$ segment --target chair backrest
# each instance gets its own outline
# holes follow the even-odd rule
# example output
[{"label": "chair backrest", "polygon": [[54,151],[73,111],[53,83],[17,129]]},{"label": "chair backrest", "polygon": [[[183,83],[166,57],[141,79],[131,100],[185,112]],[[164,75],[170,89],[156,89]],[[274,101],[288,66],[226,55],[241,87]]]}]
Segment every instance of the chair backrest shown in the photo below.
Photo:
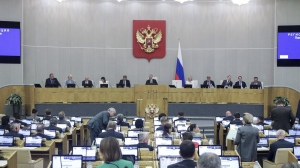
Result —
[{"label": "chair backrest", "polygon": [[158,82],[158,77],[151,77],[154,79]]},{"label": "chair backrest", "polygon": [[138,154],[139,160],[145,160],[150,161],[154,159],[154,151],[149,151],[149,149],[147,148],[139,148],[138,152],[139,152]]},{"label": "chair backrest", "polygon": [[156,162],[154,161],[138,161],[139,168],[146,168],[147,166],[151,166],[152,168],[156,168]]},{"label": "chair backrest", "polygon": [[193,80],[193,88],[199,88],[198,80]]},{"label": "chair backrest", "polygon": [[288,156],[290,155],[288,153],[293,151],[293,148],[278,148],[276,152],[275,160],[274,160],[276,165],[277,164],[285,163],[289,162]]},{"label": "chair backrest", "polygon": [[176,88],[182,88],[182,80],[172,80],[172,85],[175,85]]},{"label": "chair backrest", "polygon": [[261,87],[263,90],[264,86],[263,82],[261,82],[261,83]]},{"label": "chair backrest", "polygon": [[128,131],[129,130],[128,126],[121,126],[121,132],[125,132],[124,133]]},{"label": "chair backrest", "polygon": [[224,80],[220,80],[220,85],[222,85],[223,81]]}]

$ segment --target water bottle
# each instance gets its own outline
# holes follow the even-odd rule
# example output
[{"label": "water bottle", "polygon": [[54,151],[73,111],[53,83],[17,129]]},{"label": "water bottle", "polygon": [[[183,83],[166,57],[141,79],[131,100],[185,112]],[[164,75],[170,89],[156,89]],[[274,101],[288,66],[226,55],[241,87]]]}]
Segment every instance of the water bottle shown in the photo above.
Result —
[{"label": "water bottle", "polygon": [[260,166],[258,162],[259,161],[255,161],[254,166],[253,164],[253,168],[260,168]]},{"label": "water bottle", "polygon": [[87,165],[87,168],[92,168],[92,164],[90,160]]}]

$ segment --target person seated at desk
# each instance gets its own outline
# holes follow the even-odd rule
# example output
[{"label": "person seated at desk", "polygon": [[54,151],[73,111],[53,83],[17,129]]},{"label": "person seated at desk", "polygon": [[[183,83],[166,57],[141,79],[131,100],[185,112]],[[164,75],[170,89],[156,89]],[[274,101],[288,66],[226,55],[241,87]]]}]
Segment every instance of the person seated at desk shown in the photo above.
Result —
[{"label": "person seated at desk", "polygon": [[196,168],[221,168],[221,161],[219,156],[213,153],[207,152],[205,154],[204,152],[201,156],[200,155],[197,163],[198,167]]},{"label": "person seated at desk", "polygon": [[168,168],[176,168],[180,167],[189,168],[193,168],[197,167],[197,164],[193,161],[194,153],[195,155],[195,150],[194,143],[190,140],[184,140],[180,145],[180,151],[179,151],[181,158],[182,156],[183,161],[173,164],[169,165]]},{"label": "person seated at desk", "polygon": [[242,88],[246,88],[247,87],[246,83],[242,80],[242,76],[238,76],[238,80],[235,84],[235,86],[240,86]]},{"label": "person seated at desk", "polygon": [[161,137],[165,138],[166,137],[170,137],[174,138],[175,137],[171,134],[172,130],[172,125],[169,123],[165,123],[167,124],[164,124],[163,128],[163,132],[161,136]]},{"label": "person seated at desk", "polygon": [[[186,132],[182,134],[181,141],[190,140],[192,141],[193,140],[193,136],[191,132]],[[198,148],[199,144],[198,142],[194,142],[195,149],[196,148]]]},{"label": "person seated at desk", "polygon": [[24,136],[21,134],[19,134],[20,126],[20,124],[15,122],[14,122],[11,124],[10,131],[9,133],[5,133],[4,135],[16,137],[19,137],[21,141],[22,139],[23,141]]},{"label": "person seated at desk", "polygon": [[65,120],[65,113],[62,111],[58,113],[59,121],[58,119],[58,124],[66,124],[70,129],[72,127],[70,123],[70,122]]},{"label": "person seated at desk", "polygon": [[14,122],[16,123],[20,123],[18,124],[25,126],[23,127],[28,127],[28,124],[24,122],[21,121],[21,118],[19,113],[15,113],[13,114],[14,118]]},{"label": "person seated at desk", "polygon": [[86,75],[85,80],[82,81],[82,85],[84,88],[89,87],[93,87],[93,84],[91,80],[90,81],[88,75],[87,77]]},{"label": "person seated at desk", "polygon": [[42,124],[38,124],[36,130],[37,133],[31,137],[38,137],[45,138],[47,140],[51,140],[51,136],[50,138],[49,136],[44,134],[44,126]]},{"label": "person seated at desk", "polygon": [[274,162],[274,161],[276,154],[278,148],[293,148],[294,146],[294,144],[285,140],[284,141],[285,135],[285,131],[281,129],[279,129],[276,134],[276,136],[278,140],[275,142],[271,144],[270,144],[268,160]]},{"label": "person seated at desk", "polygon": [[58,80],[56,79],[58,78],[54,78],[54,74],[52,73],[50,73],[49,78],[47,78],[45,83],[45,87],[61,87],[61,86]]},{"label": "person seated at desk", "polygon": [[126,127],[130,128],[130,124],[126,122],[123,121],[124,117],[123,114],[119,114],[116,116],[117,120],[117,125],[122,126],[128,126]]},{"label": "person seated at desk", "polygon": [[231,80],[231,75],[228,75],[227,78],[227,80],[223,80],[222,85],[225,87],[232,87],[233,83]]},{"label": "person seated at desk", "polygon": [[143,132],[139,133],[138,137],[139,141],[138,148],[147,148],[150,150],[148,151],[153,151],[154,149],[152,146],[148,145],[149,136],[147,135],[150,133],[146,132]]},{"label": "person seated at desk", "polygon": [[188,130],[187,131],[191,133],[192,133],[193,137],[199,137],[203,138],[203,136],[200,132],[200,130],[198,126],[199,125],[193,124],[191,124],[188,128]]},{"label": "person seated at desk", "polygon": [[100,83],[99,87],[101,87],[101,84],[107,84],[109,88],[109,81],[107,81],[105,77],[101,77]]},{"label": "person seated at desk", "polygon": [[32,115],[27,117],[26,118],[26,119],[33,120],[35,122],[41,122],[41,119],[36,115],[38,115],[38,111],[36,109],[32,109]]},{"label": "person seated at desk", "polygon": [[65,83],[65,87],[66,86],[69,84],[75,84],[75,80],[72,79],[72,75],[70,74],[69,73],[68,78]]},{"label": "person seated at desk", "polygon": [[153,80],[153,75],[151,74],[150,73],[149,78],[146,82],[146,85],[157,85],[158,84],[156,80],[154,78]]},{"label": "person seated at desk", "polygon": [[45,113],[43,120],[50,120],[52,118],[51,114],[51,112],[52,114],[51,109],[47,109],[46,108]]},{"label": "person seated at desk", "polygon": [[130,89],[131,85],[129,79],[128,81],[126,74],[125,76],[124,74],[123,79],[120,80],[119,85],[123,85],[125,87],[129,87]]},{"label": "person seated at desk", "polygon": [[196,88],[195,83],[192,78],[192,76],[189,76],[187,81],[184,83],[187,85],[192,85],[192,88]]},{"label": "person seated at desk", "polygon": [[[162,116],[164,117],[161,117],[160,122],[161,120],[161,126],[160,126],[155,130],[164,130],[164,125],[168,123],[168,118],[166,116]],[[175,130],[172,126],[172,132],[175,132]]]},{"label": "person seated at desk", "polygon": [[164,113],[160,113],[158,117],[159,122],[161,118],[161,117],[166,116],[168,116]]},{"label": "person seated at desk", "polygon": [[123,142],[124,140],[124,135],[121,133],[115,131],[116,129],[116,123],[112,121],[108,121],[110,122],[108,123],[106,132],[101,133],[97,136],[100,138],[114,137],[118,139],[122,139]]},{"label": "person seated at desk", "polygon": [[4,116],[1,118],[1,122],[0,129],[2,129],[10,131],[10,123],[9,125],[10,121],[10,117],[8,116]]},{"label": "person seated at desk", "polygon": [[188,119],[184,118],[184,112],[178,112],[178,119],[174,120],[176,121],[179,120],[186,120]]},{"label": "person seated at desk", "polygon": [[227,120],[231,121],[235,118],[231,115],[233,114],[229,111],[226,111],[226,115],[225,113],[226,117],[224,118],[223,119],[223,120]]},{"label": "person seated at desk", "polygon": [[254,77],[254,81],[250,83],[252,84],[249,85],[256,85],[259,87],[257,88],[262,88],[262,85],[260,81],[258,81],[258,77]]},{"label": "person seated at desk", "polygon": [[235,113],[234,116],[234,120],[230,122],[230,124],[243,125],[243,123],[240,119],[240,113]]},{"label": "person seated at desk", "polygon": [[56,126],[58,122],[57,120],[58,119],[54,117],[50,119],[50,125],[47,127],[44,128],[47,130],[55,130],[60,132],[58,133],[62,133],[62,129]]},{"label": "person seated at desk", "polygon": [[257,117],[257,121],[256,125],[269,125],[265,123],[264,122],[264,117],[263,116],[259,116]]},{"label": "person seated at desk", "polygon": [[203,85],[206,85],[210,88],[215,88],[215,84],[213,80],[212,81],[210,76],[207,76],[207,81],[206,79],[203,83]]},{"label": "person seated at desk", "polygon": [[145,128],[144,127],[144,121],[141,119],[137,119],[135,122],[135,127],[137,127],[130,130],[142,130],[144,132],[149,132],[149,129]]}]

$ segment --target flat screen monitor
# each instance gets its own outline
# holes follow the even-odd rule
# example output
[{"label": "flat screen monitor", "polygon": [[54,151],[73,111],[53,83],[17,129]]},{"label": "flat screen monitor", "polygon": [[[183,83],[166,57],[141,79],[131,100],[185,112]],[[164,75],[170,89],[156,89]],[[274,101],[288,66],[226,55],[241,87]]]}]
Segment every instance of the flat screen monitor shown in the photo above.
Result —
[{"label": "flat screen monitor", "polygon": [[138,147],[136,146],[122,146],[120,147],[121,149],[122,155],[134,155],[135,156],[135,160],[138,160]]},{"label": "flat screen monitor", "polygon": [[216,88],[224,88],[224,85],[216,85]]},{"label": "flat screen monitor", "polygon": [[298,159],[299,161],[300,159],[300,146],[294,146],[294,154]]},{"label": "flat screen monitor", "polygon": [[193,137],[192,141],[195,142],[197,142],[200,146],[202,142],[202,138],[200,137]]},{"label": "flat screen monitor", "polygon": [[97,149],[96,147],[86,146],[78,146],[74,147],[73,145],[73,154],[76,155],[82,155],[83,157],[83,161],[96,161],[96,157]]},{"label": "flat screen monitor", "polygon": [[20,120],[28,125],[32,125],[31,124],[33,121],[34,120],[24,119]]},{"label": "flat screen monitor", "polygon": [[50,120],[43,120],[43,123],[45,127],[49,126],[50,124]]},{"label": "flat screen monitor", "polygon": [[154,117],[153,120],[155,121],[159,121],[159,117]]},{"label": "flat screen monitor", "polygon": [[36,130],[37,126],[37,124],[36,123],[32,123],[30,127],[31,130]]},{"label": "flat screen monitor", "polygon": [[257,145],[257,147],[269,147],[269,142],[268,138],[261,137],[260,140],[260,141]]},{"label": "flat screen monitor", "polygon": [[128,130],[127,137],[138,137],[138,134],[142,132],[142,130]]},{"label": "flat screen monitor", "polygon": [[157,158],[160,159],[162,157],[180,157],[179,150],[180,152],[180,146],[178,145],[160,145],[162,146],[157,146]]},{"label": "flat screen monitor", "polygon": [[222,122],[225,117],[215,117],[216,122],[218,123]]},{"label": "flat screen monitor", "polygon": [[12,136],[0,135],[0,146],[13,146],[14,137]]},{"label": "flat screen monitor", "polygon": [[169,85],[170,88],[176,88],[176,86],[174,85]]},{"label": "flat screen monitor", "polygon": [[300,43],[300,25],[287,25],[285,26],[278,26],[277,43],[277,66],[280,67],[299,67],[300,65],[300,53],[299,49]]},{"label": "flat screen monitor", "polygon": [[100,88],[108,88],[108,84],[100,84]]},{"label": "flat screen monitor", "polygon": [[156,137],[155,140],[156,147],[160,145],[172,145],[172,137],[166,137],[164,138],[160,137]]},{"label": "flat screen monitor", "polygon": [[237,85],[233,85],[233,89],[241,89],[241,86]]},{"label": "flat screen monitor", "polygon": [[67,132],[66,131],[67,124],[57,124],[56,126],[62,129],[63,132]]},{"label": "flat screen monitor", "polygon": [[138,145],[139,141],[137,137],[125,137],[125,140],[124,145],[128,146],[131,145]]},{"label": "flat screen monitor", "polygon": [[200,85],[201,88],[209,88],[209,85],[202,85],[204,84]]},{"label": "flat screen monitor", "polygon": [[251,125],[254,127],[258,128],[259,132],[264,132],[264,126],[262,125]]},{"label": "flat screen monitor", "polygon": [[116,88],[124,88],[124,84],[116,84]]},{"label": "flat screen monitor", "polygon": [[239,157],[237,156],[220,156],[221,163],[221,167],[224,168],[240,168],[240,164]]},{"label": "flat screen monitor", "polygon": [[300,130],[295,130],[289,129],[289,136],[300,136]]},{"label": "flat screen monitor", "polygon": [[182,131],[187,131],[188,127],[189,126],[180,124],[178,125],[177,126],[177,132],[180,133]]},{"label": "flat screen monitor", "polygon": [[192,85],[191,84],[187,84],[183,87],[186,88],[192,88]]},{"label": "flat screen monitor", "polygon": [[41,88],[43,87],[39,84],[34,84],[35,88]]},{"label": "flat screen monitor", "polygon": [[220,145],[200,145],[202,146],[198,146],[198,154],[200,157],[203,153],[208,152],[213,153],[219,156],[223,155],[222,154],[222,146]]},{"label": "flat screen monitor", "polygon": [[138,119],[140,119],[144,121],[145,121],[145,117],[137,117],[133,119],[134,121]]},{"label": "flat screen monitor", "polygon": [[83,168],[83,156],[81,155],[53,155],[52,158],[52,168]]},{"label": "flat screen monitor", "polygon": [[172,121],[173,123],[176,119],[177,121],[179,117],[172,117]]},{"label": "flat screen monitor", "polygon": [[250,85],[250,89],[259,89],[259,86],[257,85]]},{"label": "flat screen monitor", "polygon": [[236,129],[236,130],[240,127],[242,127],[242,125],[230,124],[230,129]]},{"label": "flat screen monitor", "polygon": [[29,137],[25,137],[25,145],[23,146],[28,147],[41,147],[42,145],[42,138],[37,136],[33,137],[27,136]]},{"label": "flat screen monitor", "polygon": [[153,124],[156,125],[161,125],[161,122],[157,120],[157,122],[155,119]]},{"label": "flat screen monitor", "polygon": [[2,135],[6,132],[5,131],[4,129],[0,129],[0,135]]},{"label": "flat screen monitor", "polygon": [[167,168],[169,165],[177,163],[182,161],[183,160],[182,157],[163,157],[159,158],[159,167],[162,168]]},{"label": "flat screen monitor", "polygon": [[185,120],[176,120],[175,119],[174,124],[176,128],[178,124],[179,126],[179,124],[182,125],[186,125],[187,121]]},{"label": "flat screen monitor", "polygon": [[75,88],[76,86],[76,84],[67,84],[67,88]]},{"label": "flat screen monitor", "polygon": [[291,143],[295,144],[295,137],[291,136],[287,136],[283,139]]},{"label": "flat screen monitor", "polygon": [[294,129],[299,130],[300,130],[300,124],[294,124]]},{"label": "flat screen monitor", "polygon": [[277,130],[264,130],[264,135],[267,137],[276,137]]},{"label": "flat screen monitor", "polygon": [[99,149],[101,142],[104,138],[95,138],[95,143],[96,147],[98,147]]},{"label": "flat screen monitor", "polygon": [[223,120],[222,123],[223,126],[225,127],[229,125],[231,121],[229,120]]},{"label": "flat screen monitor", "polygon": [[21,133],[24,137],[29,136],[30,136],[31,131],[29,130],[31,129],[20,129],[19,132],[20,135]]},{"label": "flat screen monitor", "polygon": [[76,116],[78,117],[71,117],[71,120],[73,120],[79,123],[81,123],[82,119],[83,118]]},{"label": "flat screen monitor", "polygon": [[154,134],[156,138],[157,137],[161,137],[163,133],[163,131],[161,130],[156,130]]},{"label": "flat screen monitor", "polygon": [[55,139],[56,137],[56,130],[48,130],[44,129],[44,134],[48,136],[52,139]]}]

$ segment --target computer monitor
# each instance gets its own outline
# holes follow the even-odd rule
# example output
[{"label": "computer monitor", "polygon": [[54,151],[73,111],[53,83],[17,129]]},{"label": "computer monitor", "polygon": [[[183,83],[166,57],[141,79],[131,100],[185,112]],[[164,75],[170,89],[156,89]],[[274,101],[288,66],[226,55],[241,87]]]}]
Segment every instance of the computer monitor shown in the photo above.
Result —
[{"label": "computer monitor", "polygon": [[300,159],[300,146],[294,146],[294,154],[298,159],[299,161]]},{"label": "computer monitor", "polygon": [[156,137],[161,137],[163,133],[163,131],[161,130],[155,130],[154,135]]},{"label": "computer monitor", "polygon": [[73,120],[79,123],[81,123],[82,119],[82,118],[78,116],[73,116],[75,117],[71,117],[71,120]]},{"label": "computer monitor", "polygon": [[202,85],[204,84],[200,85],[201,88],[209,88],[209,85]]},{"label": "computer monitor", "polygon": [[222,123],[223,126],[225,127],[229,125],[231,121],[229,120],[223,120]]},{"label": "computer monitor", "polygon": [[37,124],[36,123],[32,123],[30,127],[31,130],[36,130],[37,126]]},{"label": "computer monitor", "polygon": [[236,129],[237,131],[238,128],[244,126],[242,125],[230,124],[230,129]]},{"label": "computer monitor", "polygon": [[264,137],[262,137],[261,136],[260,141],[257,145],[257,147],[269,147],[269,139]]},{"label": "computer monitor", "polygon": [[57,124],[56,126],[62,129],[62,132],[66,132],[66,130],[67,124]]},{"label": "computer monitor", "polygon": [[195,142],[197,142],[200,146],[202,142],[202,138],[200,137],[193,137],[192,141]]},{"label": "computer monitor", "polygon": [[174,85],[169,85],[170,88],[176,88],[176,86]]},{"label": "computer monitor", "polygon": [[287,136],[283,139],[291,143],[295,144],[295,137],[291,136]]},{"label": "computer monitor", "polygon": [[187,121],[185,120],[175,120],[174,122],[174,126],[177,127],[177,125],[180,125],[178,124],[182,125],[186,125]]},{"label": "computer monitor", "polygon": [[259,89],[259,86],[257,85],[250,85],[250,89]]},{"label": "computer monitor", "polygon": [[289,129],[289,136],[300,136],[300,130],[297,130]]},{"label": "computer monitor", "polygon": [[272,120],[264,120],[264,123],[268,125],[271,125],[272,124]]},{"label": "computer monitor", "polygon": [[38,136],[33,137],[27,136],[29,137],[25,137],[25,145],[23,146],[28,147],[41,147],[42,145],[42,138]]},{"label": "computer monitor", "polygon": [[276,137],[277,130],[264,130],[264,135],[267,137]]},{"label": "computer monitor", "polygon": [[216,85],[216,88],[224,88],[224,85]]},{"label": "computer monitor", "polygon": [[256,125],[252,124],[252,126],[258,128],[259,132],[264,132],[264,126],[262,125]]},{"label": "computer monitor", "polygon": [[180,157],[179,150],[180,152],[180,146],[178,145],[161,145],[157,146],[157,158],[160,159],[162,157]]},{"label": "computer monitor", "polygon": [[124,145],[128,146],[131,145],[138,145],[139,142],[138,137],[125,137],[125,140]]},{"label": "computer monitor", "polygon": [[20,135],[21,133],[24,137],[29,136],[30,136],[31,131],[29,130],[31,129],[20,129],[19,132]]},{"label": "computer monitor", "polygon": [[134,155],[135,156],[135,160],[138,160],[138,147],[136,146],[122,146],[120,147],[121,149],[122,155]]},{"label": "computer monitor", "polygon": [[58,85],[56,84],[48,84],[47,88],[48,87],[53,88],[58,88]]},{"label": "computer monitor", "polygon": [[220,156],[221,163],[221,167],[224,168],[222,167],[235,168],[240,168],[240,165],[239,156]]},{"label": "computer monitor", "polygon": [[43,123],[45,127],[49,126],[50,124],[50,120],[43,120]]},{"label": "computer monitor", "polygon": [[96,147],[98,147],[99,149],[101,142],[104,138],[95,138],[95,143]]},{"label": "computer monitor", "polygon": [[154,125],[161,125],[161,122],[159,121],[154,120],[153,126]]},{"label": "computer monitor", "polygon": [[162,168],[167,168],[169,165],[177,163],[182,161],[183,160],[182,157],[163,157],[159,158],[159,167]]},{"label": "computer monitor", "polygon": [[233,85],[233,89],[241,89],[241,86],[237,85]]},{"label": "computer monitor", "polygon": [[124,84],[116,84],[116,88],[124,88]]},{"label": "computer monitor", "polygon": [[44,129],[44,134],[48,136],[52,139],[55,139],[56,137],[56,130],[48,130]]},{"label": "computer monitor", "polygon": [[96,161],[96,157],[97,149],[96,147],[86,146],[73,146],[73,150],[72,150],[74,155],[82,155],[83,157],[83,161]]},{"label": "computer monitor", "polygon": [[177,127],[177,132],[180,133],[182,131],[187,131],[188,127],[187,125],[182,124],[178,124]]},{"label": "computer monitor", "polygon": [[177,121],[179,117],[172,117],[172,121],[173,123],[176,119]]},{"label": "computer monitor", "polygon": [[100,84],[100,88],[108,88],[108,84]]},{"label": "computer monitor", "polygon": [[35,88],[41,88],[43,87],[39,84],[34,84]]},{"label": "computer monitor", "polygon": [[76,84],[67,84],[67,88],[75,88],[76,86]]},{"label": "computer monitor", "polygon": [[5,131],[4,129],[0,129],[0,135],[2,135],[6,132]]},{"label": "computer monitor", "polygon": [[0,135],[0,146],[13,146],[14,137],[12,136]]},{"label": "computer monitor", "polygon": [[26,119],[22,119],[21,121],[27,124],[27,125],[31,125],[33,121],[34,120]]},{"label": "computer monitor", "polygon": [[159,117],[155,117],[154,116],[153,121],[159,121]]},{"label": "computer monitor", "polygon": [[215,117],[216,122],[218,123],[222,122],[225,117],[223,116],[217,116],[219,117]]},{"label": "computer monitor", "polygon": [[52,168],[83,168],[83,164],[82,159],[83,161],[83,156],[81,155],[52,155]]},{"label": "computer monitor", "polygon": [[161,137],[156,137],[155,140],[156,147],[160,145],[172,145],[172,137],[163,137],[165,138]]},{"label": "computer monitor", "polygon": [[136,121],[134,120],[140,119],[144,121],[145,121],[145,117],[136,117],[132,120]]},{"label": "computer monitor", "polygon": [[191,84],[187,84],[183,87],[186,88],[192,88],[192,85]]},{"label": "computer monitor", "polygon": [[300,128],[300,124],[294,124],[294,129],[299,130]]},{"label": "computer monitor", "polygon": [[138,134],[144,131],[140,130],[128,130],[127,137],[138,137]]},{"label": "computer monitor", "polygon": [[199,144],[198,149],[198,154],[200,157],[203,153],[208,152],[213,153],[219,156],[223,155],[222,154],[222,146],[220,145],[202,145],[200,146]]}]

